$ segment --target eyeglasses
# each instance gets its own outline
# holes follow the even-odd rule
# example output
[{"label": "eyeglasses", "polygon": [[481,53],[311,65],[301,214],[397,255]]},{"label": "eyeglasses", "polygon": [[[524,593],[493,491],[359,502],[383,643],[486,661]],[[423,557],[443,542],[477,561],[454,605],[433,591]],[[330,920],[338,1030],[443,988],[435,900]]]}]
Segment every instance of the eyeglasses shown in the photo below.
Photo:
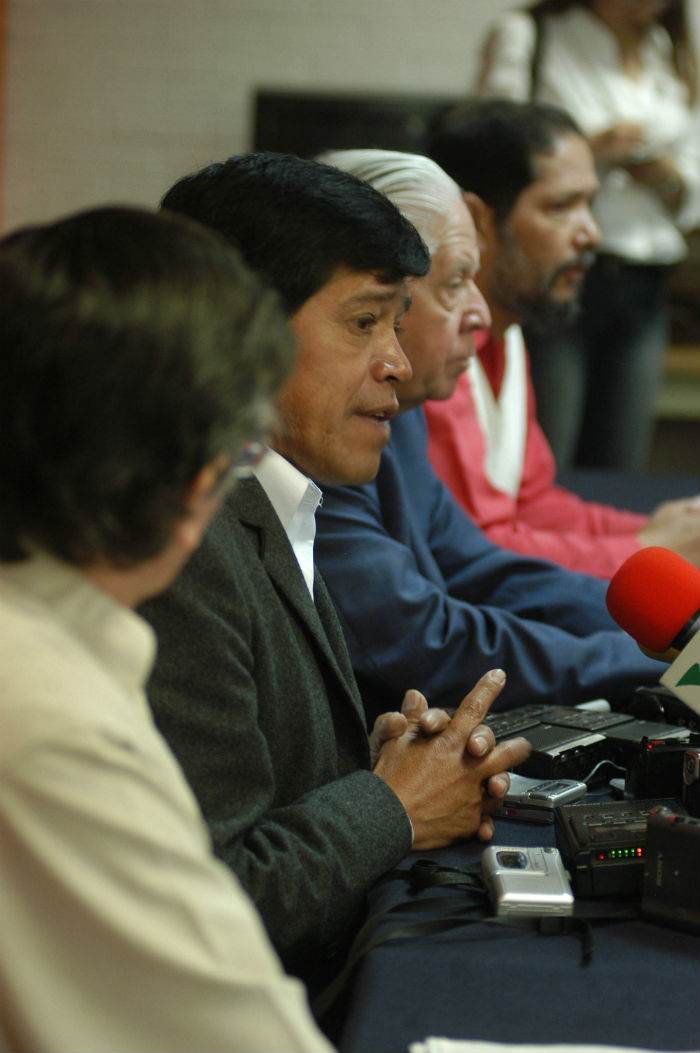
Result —
[{"label": "eyeglasses", "polygon": [[257,466],[265,455],[266,449],[264,442],[257,440],[249,440],[243,444],[236,462],[231,466],[230,473],[231,477],[236,480],[246,479],[251,477],[253,473],[253,469]]}]

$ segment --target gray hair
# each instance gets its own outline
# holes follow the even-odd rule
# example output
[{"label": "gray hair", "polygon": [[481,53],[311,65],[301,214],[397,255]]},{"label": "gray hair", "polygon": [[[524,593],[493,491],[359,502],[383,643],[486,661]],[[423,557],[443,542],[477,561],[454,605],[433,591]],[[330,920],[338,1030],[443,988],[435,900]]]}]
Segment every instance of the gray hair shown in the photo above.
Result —
[{"label": "gray hair", "polygon": [[432,256],[440,245],[445,212],[454,199],[463,200],[462,190],[443,169],[426,156],[378,149],[349,149],[328,151],[318,156],[317,160],[345,171],[368,183],[387,197],[417,229]]}]

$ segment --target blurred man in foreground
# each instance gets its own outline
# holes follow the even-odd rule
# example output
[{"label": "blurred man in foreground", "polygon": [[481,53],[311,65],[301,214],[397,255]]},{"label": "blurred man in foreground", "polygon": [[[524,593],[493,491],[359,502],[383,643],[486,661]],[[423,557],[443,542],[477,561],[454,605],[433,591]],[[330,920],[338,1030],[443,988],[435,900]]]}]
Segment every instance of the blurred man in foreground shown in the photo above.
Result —
[{"label": "blurred man in foreground", "polygon": [[152,630],[131,608],[167,586],[199,542],[250,440],[260,438],[270,421],[269,402],[292,357],[289,336],[275,296],[260,286],[229,247],[192,223],[136,210],[100,209],[10,235],[0,242],[0,420],[0,725],[0,1044],[3,1049],[95,1051],[262,1051],[331,1049],[312,1021],[301,984],[285,976],[252,905],[233,876],[214,857],[200,812],[179,767],[152,722],[143,690],[156,651]]}]

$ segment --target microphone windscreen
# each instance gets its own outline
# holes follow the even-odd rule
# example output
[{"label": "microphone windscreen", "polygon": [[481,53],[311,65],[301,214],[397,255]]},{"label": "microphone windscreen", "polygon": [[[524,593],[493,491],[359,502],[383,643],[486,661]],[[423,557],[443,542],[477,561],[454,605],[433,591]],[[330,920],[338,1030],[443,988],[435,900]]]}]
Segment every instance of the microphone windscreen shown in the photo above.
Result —
[{"label": "microphone windscreen", "polygon": [[636,552],[621,565],[609,584],[606,601],[612,618],[640,644],[649,650],[659,653],[665,652],[681,629],[696,615],[700,607],[700,570],[674,552],[662,547],[647,547]]}]

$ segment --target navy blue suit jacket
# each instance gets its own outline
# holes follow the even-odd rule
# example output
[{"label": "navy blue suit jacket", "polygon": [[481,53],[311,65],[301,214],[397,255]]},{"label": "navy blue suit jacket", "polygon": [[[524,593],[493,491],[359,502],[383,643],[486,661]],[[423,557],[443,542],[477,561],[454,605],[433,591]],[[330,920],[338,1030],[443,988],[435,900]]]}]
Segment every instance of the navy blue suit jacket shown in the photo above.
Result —
[{"label": "navy blue suit jacket", "polygon": [[546,561],[521,556],[493,545],[457,505],[427,459],[425,419],[421,408],[403,413],[392,425],[392,440],[383,455],[377,480],[362,487],[326,487],[318,518],[316,560],[337,606],[368,717],[397,706],[406,690],[414,686],[424,692],[432,705],[455,706],[485,671],[498,665],[506,670],[508,681],[493,709],[511,708],[532,702],[571,704],[600,697],[619,703],[638,685],[657,683],[664,666],[643,656],[634,641],[615,626],[605,607],[606,583],[588,576],[574,573]]}]

